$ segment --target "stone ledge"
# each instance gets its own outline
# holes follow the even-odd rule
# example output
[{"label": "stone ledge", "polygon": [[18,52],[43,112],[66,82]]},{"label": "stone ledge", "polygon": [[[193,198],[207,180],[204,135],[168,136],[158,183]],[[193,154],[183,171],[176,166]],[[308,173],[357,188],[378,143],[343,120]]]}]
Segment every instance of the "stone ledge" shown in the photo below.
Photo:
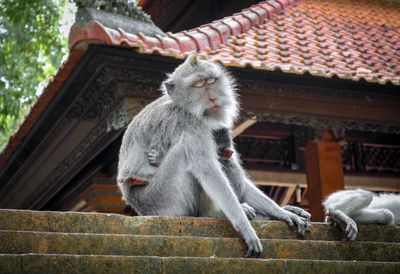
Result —
[{"label": "stone ledge", "polygon": [[[246,246],[243,240],[239,238],[179,236],[139,235],[117,234],[66,233],[50,232],[6,231],[0,231],[0,253],[9,254],[37,253],[56,254],[101,255],[123,255],[175,257],[216,257],[220,258],[229,257],[242,258],[246,252]],[[307,240],[261,239],[264,250],[260,258],[293,259],[314,259],[318,260],[375,261],[400,262],[400,244],[396,243],[364,242],[313,241]]]},{"label": "stone ledge", "polygon": [[121,256],[89,256],[67,255],[25,254],[18,255],[0,254],[0,264],[2,273],[44,273],[48,274],[57,273],[147,273],[251,273],[347,273],[396,273],[400,266],[400,263],[362,262],[330,261],[308,260],[265,260],[261,259],[211,258],[147,257]]},{"label": "stone ledge", "polygon": [[[132,217],[115,214],[89,213],[69,212],[53,212],[22,210],[16,210],[0,209],[0,230],[5,230],[55,232],[120,234],[151,235],[190,236],[213,237],[240,237],[227,219],[221,218],[217,219],[207,218],[181,217]],[[304,238],[298,235],[295,229],[289,228],[285,223],[278,221],[253,221],[252,224],[260,238],[271,239],[294,239],[340,241],[344,239],[343,235],[337,227],[331,226],[321,223],[312,223],[311,230]],[[357,241],[394,242],[400,242],[400,226],[395,227],[378,225],[360,225]]]}]

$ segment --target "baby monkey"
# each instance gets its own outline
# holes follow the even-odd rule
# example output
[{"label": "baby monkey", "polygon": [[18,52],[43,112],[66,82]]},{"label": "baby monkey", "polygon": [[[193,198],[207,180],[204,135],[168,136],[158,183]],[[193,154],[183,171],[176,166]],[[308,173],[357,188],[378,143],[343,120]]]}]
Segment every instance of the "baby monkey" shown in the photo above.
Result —
[{"label": "baby monkey", "polygon": [[400,195],[387,193],[383,194],[376,194],[366,190],[360,189],[356,189],[354,190],[342,190],[333,193],[326,198],[323,203],[326,213],[326,222],[338,224],[348,240],[354,240],[358,233],[357,224],[372,224],[395,225],[400,225]]}]

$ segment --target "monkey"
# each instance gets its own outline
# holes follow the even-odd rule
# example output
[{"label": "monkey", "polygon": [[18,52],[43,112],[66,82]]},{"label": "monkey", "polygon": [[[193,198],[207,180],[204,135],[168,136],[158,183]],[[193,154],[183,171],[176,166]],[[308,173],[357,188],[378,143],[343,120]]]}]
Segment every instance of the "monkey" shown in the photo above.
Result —
[{"label": "monkey", "polygon": [[[246,257],[259,257],[262,252],[262,245],[240,204],[245,203],[254,209],[257,215],[268,216],[287,222],[290,227],[297,225],[299,234],[304,235],[309,229],[309,223],[307,219],[282,208],[258,189],[250,180],[241,165],[234,147],[232,156],[226,165],[220,164],[217,146],[213,136],[213,131],[223,128],[231,128],[238,115],[238,104],[235,80],[222,65],[205,60],[201,60],[195,55],[191,55],[175,69],[161,85],[163,95],[148,105],[131,120],[123,136],[119,155],[117,184],[126,203],[133,207],[139,215],[176,216],[213,216],[215,209],[219,210],[229,219],[233,226],[242,236],[248,247]],[[152,149],[164,156],[158,166],[150,164],[148,157]]]},{"label": "monkey", "polygon": [[326,214],[326,222],[332,224],[330,223],[338,224],[348,240],[354,241],[358,233],[357,224],[371,224],[394,225],[400,225],[400,195],[391,193],[376,194],[366,190],[358,188],[353,190],[340,190],[329,195],[323,202]]}]

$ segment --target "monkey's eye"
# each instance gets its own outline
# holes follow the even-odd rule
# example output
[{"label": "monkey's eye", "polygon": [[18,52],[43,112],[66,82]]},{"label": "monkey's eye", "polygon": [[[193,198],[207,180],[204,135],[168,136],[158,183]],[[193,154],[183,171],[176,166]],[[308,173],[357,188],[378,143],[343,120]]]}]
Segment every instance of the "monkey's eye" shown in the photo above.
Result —
[{"label": "monkey's eye", "polygon": [[207,84],[212,84],[216,82],[216,78],[209,78],[206,80]]},{"label": "monkey's eye", "polygon": [[205,81],[203,80],[201,80],[196,82],[192,85],[195,87],[199,88],[204,86],[205,85]]}]

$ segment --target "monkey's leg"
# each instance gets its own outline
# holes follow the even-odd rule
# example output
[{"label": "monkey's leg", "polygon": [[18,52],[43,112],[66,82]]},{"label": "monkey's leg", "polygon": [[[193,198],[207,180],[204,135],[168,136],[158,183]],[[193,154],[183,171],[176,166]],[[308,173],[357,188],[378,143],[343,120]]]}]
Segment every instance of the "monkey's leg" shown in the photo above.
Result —
[{"label": "monkey's leg", "polygon": [[352,215],[352,217],[357,223],[364,224],[377,224],[390,225],[394,225],[394,214],[389,210],[384,208],[380,209],[367,208],[363,208],[357,212]]},{"label": "monkey's leg", "polygon": [[198,196],[197,183],[193,182],[193,177],[187,171],[187,163],[184,161],[185,157],[180,150],[174,147],[167,152],[163,160],[153,176],[149,181],[148,185],[141,187],[132,187],[130,195],[131,199],[130,201],[138,211],[142,215],[173,216],[197,216]]},{"label": "monkey's leg", "polygon": [[358,190],[354,190],[339,192],[337,196],[333,201],[334,202],[324,204],[327,211],[327,215],[330,215],[330,211],[333,210],[338,209],[350,216],[361,209],[367,207],[371,202],[373,198],[373,194],[371,192],[360,189],[356,189]]}]

